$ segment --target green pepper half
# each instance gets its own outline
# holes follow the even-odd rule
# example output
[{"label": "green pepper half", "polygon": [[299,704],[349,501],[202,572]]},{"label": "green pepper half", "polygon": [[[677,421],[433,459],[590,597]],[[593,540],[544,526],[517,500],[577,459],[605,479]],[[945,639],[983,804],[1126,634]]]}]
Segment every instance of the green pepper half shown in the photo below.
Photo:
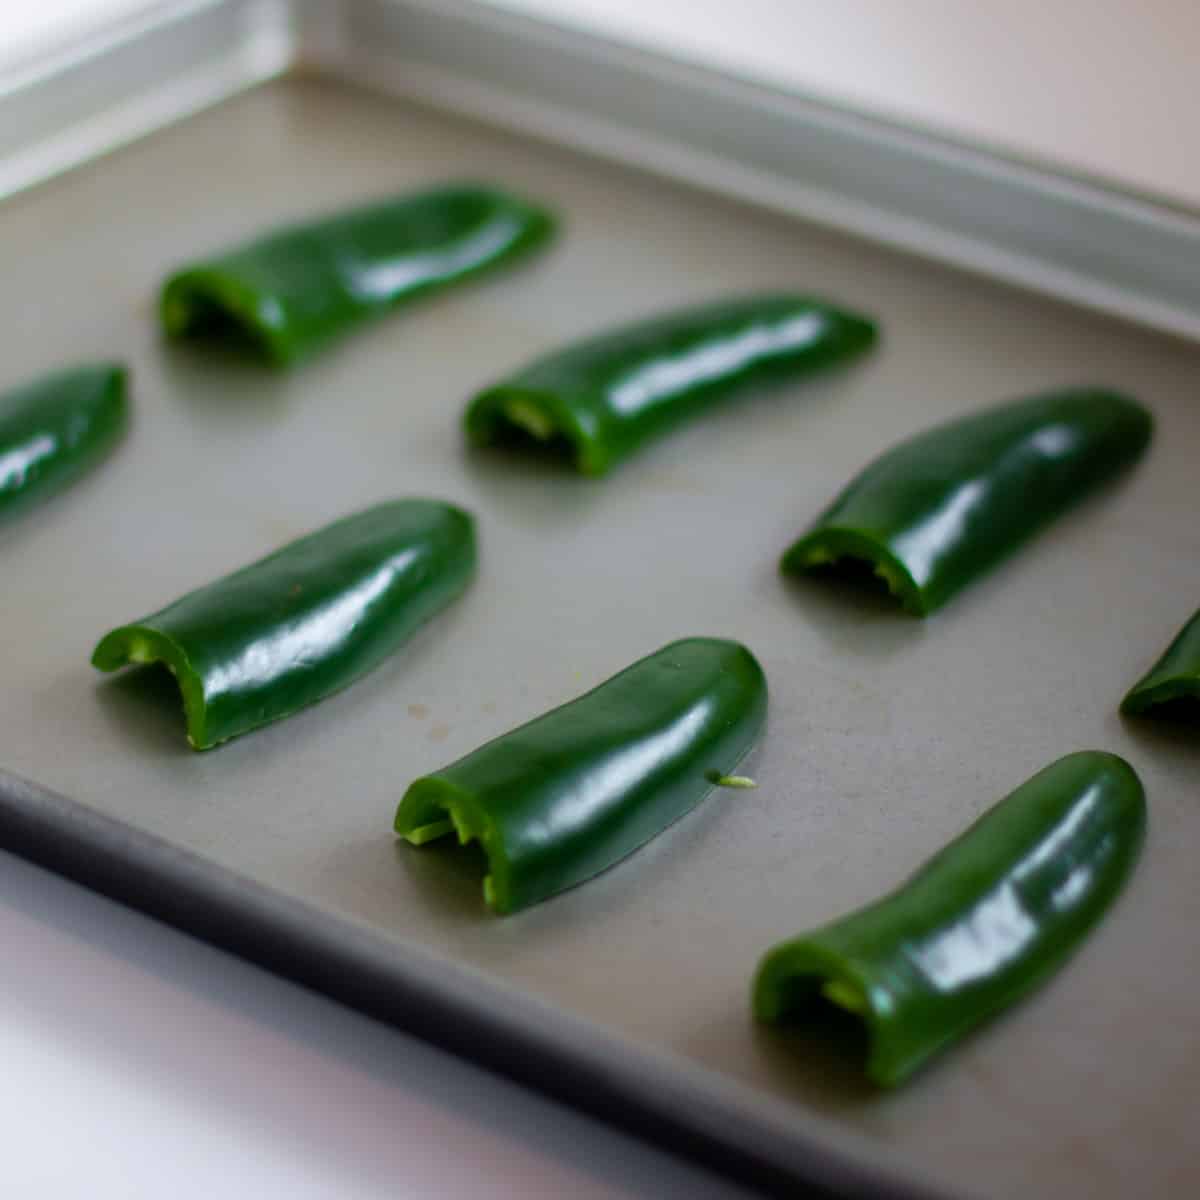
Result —
[{"label": "green pepper half", "polygon": [[1180,701],[1184,702],[1200,700],[1200,612],[1197,612],[1179,633],[1150,671],[1131,689],[1122,702],[1121,711],[1127,715],[1137,715],[1158,707]]},{"label": "green pepper half", "polygon": [[128,423],[126,395],[127,371],[123,366],[108,364],[77,367],[50,374],[0,395],[0,521],[15,515],[29,506],[62,490],[104,458],[124,433]]},{"label": "green pepper half", "polygon": [[781,566],[786,573],[801,573],[847,560],[867,563],[911,614],[927,616],[1077,501],[1139,459],[1152,434],[1152,416],[1132,399],[1109,391],[1078,388],[994,407],[927,431],[896,446],[865,468],[817,519],[811,529],[785,552]]},{"label": "green pepper half", "polygon": [[818,301],[791,295],[762,295],[723,300],[626,326],[545,356],[477,395],[466,410],[465,425],[469,440],[480,445],[509,440],[542,442],[565,452],[580,472],[600,476],[650,438],[676,425],[714,399],[755,378],[796,376],[852,358],[871,348],[877,338],[874,322]]},{"label": "green pepper half", "polygon": [[171,336],[226,336],[278,365],[290,364],[358,324],[426,293],[471,277],[525,253],[548,239],[555,225],[547,211],[485,186],[459,185],[442,187],[380,202],[278,231],[218,256],[186,267],[168,278],[161,297],[161,319]]},{"label": "green pepper half", "polygon": [[499,914],[525,907],[590,878],[638,848],[704,799],[750,749],[761,731],[766,711],[766,678],[748,649],[730,641],[694,638],[675,642],[636,663],[588,693],[492,741],[444,769],[414,781],[400,802],[394,831],[416,846],[455,832],[461,844],[477,839],[489,863],[483,887],[486,903]]},{"label": "green pepper half", "polygon": [[899,1083],[929,1057],[1042,982],[1066,960],[1111,904],[1131,871],[1144,838],[1146,812],[1143,788],[1126,761],[1103,752],[1080,752],[1054,762],[1001,801],[890,896],[817,930],[775,946],[762,960],[753,988],[753,1010],[760,1021],[782,1024],[802,1020],[822,1004],[832,1004],[862,1020],[868,1040],[867,1076],[885,1087]]},{"label": "green pepper half", "polygon": [[128,665],[161,662],[174,674],[182,694],[189,744],[201,750],[293,713],[347,686],[395,651],[415,629],[462,592],[474,574],[476,554],[472,517],[457,507],[431,500],[407,499],[384,503],[333,523],[220,580],[188,594],[157,613],[108,633],[98,644],[91,662],[102,672]]}]

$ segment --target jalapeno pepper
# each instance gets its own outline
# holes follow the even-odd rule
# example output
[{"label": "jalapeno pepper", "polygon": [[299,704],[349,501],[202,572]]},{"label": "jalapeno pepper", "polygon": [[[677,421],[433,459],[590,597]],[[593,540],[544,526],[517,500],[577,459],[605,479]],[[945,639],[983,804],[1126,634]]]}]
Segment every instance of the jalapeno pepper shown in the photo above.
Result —
[{"label": "jalapeno pepper", "polygon": [[703,800],[749,750],[763,726],[767,698],[765,677],[753,654],[735,642],[695,638],[675,642],[636,663],[588,693],[492,741],[442,770],[414,781],[396,810],[395,832],[416,846],[455,832],[460,843],[478,841],[488,860],[483,897],[494,912],[505,913],[528,906],[590,878],[635,850]]},{"label": "jalapeno pepper", "polygon": [[246,346],[274,364],[290,364],[349,329],[417,297],[486,271],[543,243],[554,229],[548,212],[501,192],[484,186],[445,186],[380,202],[271,233],[218,256],[187,266],[169,278],[162,292],[161,317],[168,335],[219,335]]},{"label": "jalapeno pepper", "polygon": [[1074,503],[1136,461],[1149,443],[1153,425],[1149,413],[1130,398],[1108,391],[1081,389],[1049,394],[991,408],[938,427],[903,442],[874,461],[848,485],[781,559],[784,572],[800,573],[850,559],[868,564],[910,613],[927,616]]},{"label": "jalapeno pepper", "polygon": [[1128,715],[1135,715],[1177,701],[1200,701],[1200,612],[1197,612],[1178,634],[1151,670],[1130,690],[1121,705],[1121,711]]},{"label": "jalapeno pepper", "polygon": [[0,396],[0,521],[16,514],[66,487],[107,455],[127,428],[126,371],[123,366],[104,364],[62,370],[22,385]]},{"label": "jalapeno pepper", "polygon": [[821,928],[776,946],[763,958],[754,984],[753,1009],[760,1021],[783,1024],[812,1014],[814,1005],[831,1004],[862,1020],[868,1040],[867,1075],[882,1086],[896,1085],[934,1054],[1039,984],[1064,963],[1112,903],[1132,869],[1143,841],[1146,816],[1144,793],[1136,774],[1123,759],[1102,752],[1081,752],[1057,760],[1001,801],[890,896]]},{"label": "jalapeno pepper", "polygon": [[473,575],[476,555],[472,519],[465,511],[433,500],[409,499],[384,503],[331,524],[222,579],[190,593],[152,615],[108,633],[97,646],[91,662],[103,672],[131,664],[162,663],[174,674],[182,694],[189,743],[199,751],[291,714],[343,688],[387,658],[424,622],[462,592]]},{"label": "jalapeno pepper", "polygon": [[464,417],[468,438],[480,445],[507,440],[540,442],[562,450],[583,474],[601,475],[648,440],[674,426],[745,381],[771,376],[796,376],[855,357],[871,347],[877,336],[872,321],[814,300],[788,295],[737,297],[622,327],[541,358],[474,397]]}]

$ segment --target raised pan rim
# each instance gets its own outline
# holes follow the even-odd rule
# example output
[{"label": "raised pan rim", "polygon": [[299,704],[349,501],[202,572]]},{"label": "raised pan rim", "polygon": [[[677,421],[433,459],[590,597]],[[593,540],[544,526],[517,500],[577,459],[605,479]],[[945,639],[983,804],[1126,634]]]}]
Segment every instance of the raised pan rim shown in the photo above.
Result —
[{"label": "raised pan rim", "polygon": [[403,946],[348,918],[340,918],[249,879],[178,846],[0,768],[0,847],[185,932],[633,1134],[769,1195],[796,1196],[798,1187],[815,1200],[946,1200],[948,1193],[923,1179],[918,1169],[900,1155],[880,1153],[865,1139],[805,1110],[798,1121],[787,1106],[702,1067],[638,1044],[420,947]]}]

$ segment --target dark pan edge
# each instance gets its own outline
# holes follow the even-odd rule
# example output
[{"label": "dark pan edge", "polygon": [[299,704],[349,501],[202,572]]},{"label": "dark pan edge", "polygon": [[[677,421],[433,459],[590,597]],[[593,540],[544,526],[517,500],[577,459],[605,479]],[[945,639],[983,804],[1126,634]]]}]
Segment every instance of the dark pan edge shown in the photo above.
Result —
[{"label": "dark pan edge", "polygon": [[395,944],[360,927],[260,885],[199,856],[49,790],[0,770],[0,846],[152,917],[630,1133],[770,1195],[906,1200],[934,1200],[945,1193],[899,1178],[886,1166],[858,1159],[777,1123],[704,1080],[704,1072],[683,1069],[652,1053],[642,1053],[601,1030],[417,950],[398,956]]}]

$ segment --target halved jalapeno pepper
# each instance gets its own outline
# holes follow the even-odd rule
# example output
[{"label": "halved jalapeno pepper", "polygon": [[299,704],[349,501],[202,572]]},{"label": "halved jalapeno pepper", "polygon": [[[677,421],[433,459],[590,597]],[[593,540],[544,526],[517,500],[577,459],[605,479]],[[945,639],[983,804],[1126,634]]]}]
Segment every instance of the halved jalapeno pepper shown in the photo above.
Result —
[{"label": "halved jalapeno pepper", "polygon": [[476,555],[472,520],[462,509],[433,500],[405,499],[381,504],[329,525],[228,576],[188,594],[158,612],[106,634],[94,651],[92,664],[104,672],[132,664],[162,663],[174,674],[182,693],[189,744],[201,750],[293,713],[345,687],[389,656],[424,622],[462,592],[474,574]]},{"label": "halved jalapeno pepper", "polygon": [[244,345],[275,364],[290,364],[355,326],[426,293],[472,277],[535,248],[549,238],[555,223],[546,211],[485,185],[450,185],[379,202],[283,229],[179,270],[166,281],[160,302],[165,331],[174,336],[219,336]]},{"label": "halved jalapeno pepper", "polygon": [[483,896],[499,914],[531,905],[604,870],[665,829],[719,786],[756,741],[766,716],[766,678],[752,654],[738,643],[697,637],[676,642],[639,661],[584,695],[490,742],[447,767],[415,781],[407,790],[395,814],[395,832],[415,846],[455,833],[460,843],[478,841],[488,861]]},{"label": "halved jalapeno pepper", "polygon": [[1151,438],[1152,420],[1148,412],[1130,398],[1107,390],[1079,389],[1040,396],[987,409],[922,433],[896,446],[866,467],[783,555],[782,570],[797,574],[848,560],[868,564],[909,612],[925,617],[1014,550],[1056,516],[1139,459]]},{"label": "halved jalapeno pepper", "polygon": [[760,1021],[777,1024],[803,1020],[823,1004],[831,1004],[861,1020],[868,1038],[866,1074],[879,1085],[896,1085],[935,1053],[1042,982],[1065,962],[1112,903],[1132,869],[1143,841],[1146,818],[1144,790],[1125,760],[1103,752],[1081,752],[1057,760],[998,803],[890,895],[819,929],[776,945],[762,960],[753,987],[753,1010]]},{"label": "halved jalapeno pepper", "polygon": [[661,434],[746,381],[769,377],[792,378],[859,356],[875,343],[877,329],[871,320],[806,297],[776,294],[732,298],[640,321],[548,354],[474,397],[464,417],[468,438],[481,445],[507,440],[531,440],[561,448],[580,472],[600,476],[652,437]]}]

